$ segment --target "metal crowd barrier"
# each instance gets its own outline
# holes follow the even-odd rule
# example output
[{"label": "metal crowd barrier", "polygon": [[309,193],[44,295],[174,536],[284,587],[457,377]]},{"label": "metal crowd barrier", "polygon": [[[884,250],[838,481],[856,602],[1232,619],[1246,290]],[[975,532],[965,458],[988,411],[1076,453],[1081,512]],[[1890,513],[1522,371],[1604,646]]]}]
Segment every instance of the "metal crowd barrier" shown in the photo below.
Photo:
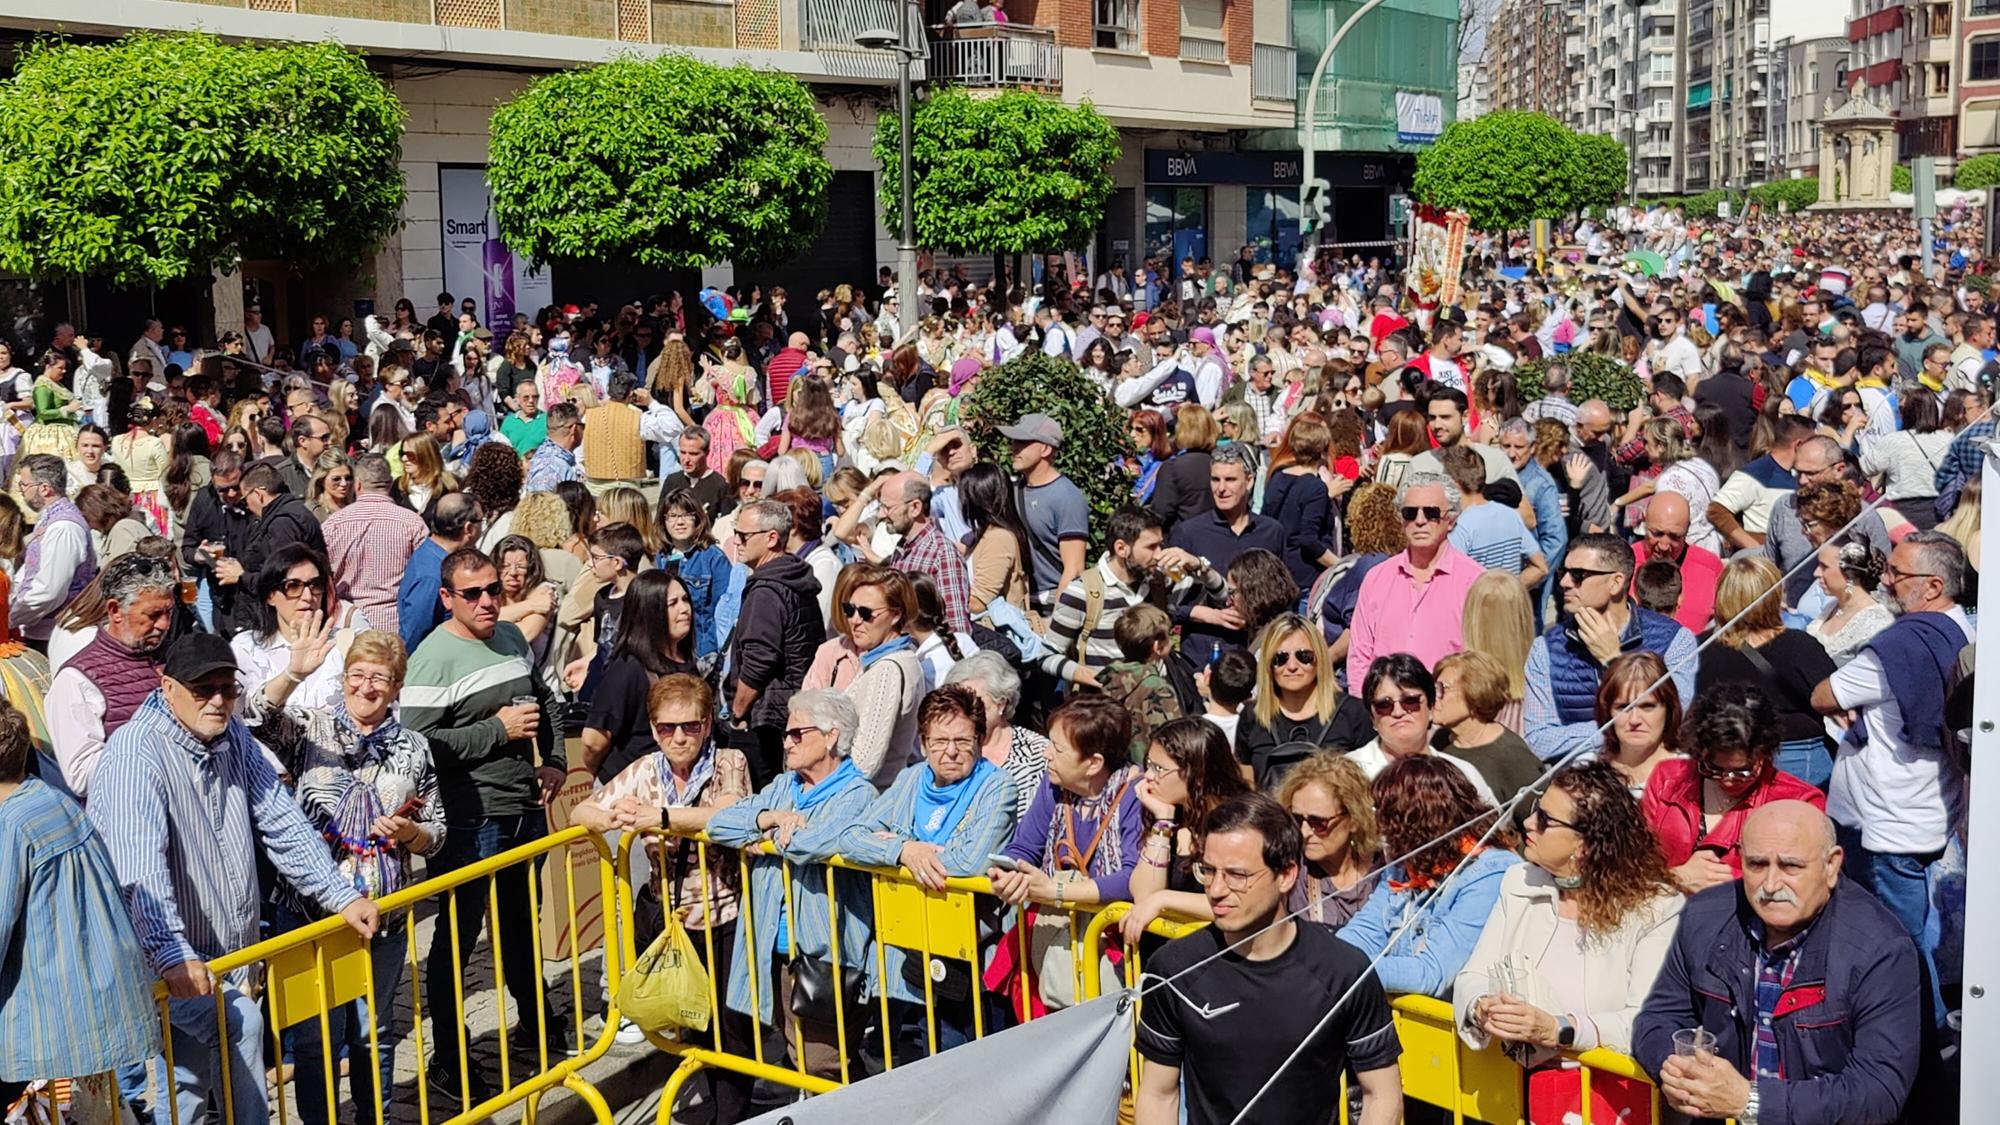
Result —
[{"label": "metal crowd barrier", "polygon": [[[420,1061],[415,1094],[421,1125],[460,1125],[526,1101],[529,1125],[542,1094],[561,1086],[583,1099],[600,1125],[611,1125],[611,1109],[581,1071],[608,1053],[620,1021],[615,998],[621,974],[637,959],[632,859],[640,847],[660,844],[667,835],[657,828],[628,833],[616,853],[601,835],[575,828],[396,892],[380,901],[384,924],[414,928],[417,907],[473,881],[487,881],[490,937],[501,1051],[500,1091],[454,1115],[434,1120],[423,1066],[439,1056],[439,1045],[424,1040],[422,962],[411,941],[405,983],[413,1017],[407,1030]],[[867,878],[875,976],[887,981],[889,948],[921,959],[926,1046],[938,1050],[938,1016],[933,963],[944,959],[969,966],[974,1039],[991,1034],[985,964],[996,943],[994,924],[1011,921],[1020,1004],[1031,1004],[1030,947],[1024,909],[980,905],[994,894],[986,878],[952,878],[943,892],[927,891],[906,870],[864,866],[835,857],[821,864],[783,867],[785,901],[794,903],[799,878],[824,879],[830,905],[835,995],[842,993],[839,878]],[[590,889],[590,870],[579,876],[571,845],[581,842],[595,855],[595,888],[607,905],[603,988],[600,1030],[581,1052],[556,1059],[539,1043],[532,1074],[512,1066],[501,950],[503,941],[492,891],[501,873],[559,859],[567,913],[566,942],[572,1026],[581,1041],[589,1014],[578,938],[578,887]],[[328,1107],[338,1107],[335,1061],[326,1031],[331,1010],[357,999],[379,1000],[367,944],[336,917],[271,938],[209,964],[217,980],[245,969],[260,970],[272,1062],[282,1058],[281,1031],[308,1019],[319,1020]],[[1473,1051],[1456,1034],[1450,1004],[1427,997],[1401,995],[1391,1003],[1401,1042],[1403,1095],[1451,1113],[1453,1122],[1526,1125],[1529,1109],[1527,1074],[1495,1046]],[[883,1071],[896,1066],[891,1002],[884,987],[872,1000],[881,1022],[866,1042],[837,1005],[838,1078],[807,1072],[797,1024],[773,999],[773,1016],[791,1032],[783,1045],[766,1046],[766,1029],[752,1020],[751,1055],[726,1051],[721,1027],[728,981],[709,973],[712,1018],[707,1033],[646,1034],[651,1045],[681,1060],[661,1091],[658,1121],[667,1125],[679,1091],[702,1069],[723,1070],[814,1095],[862,1079],[862,1048],[877,1052]],[[1124,945],[1118,931],[1129,903],[1066,908],[1076,1002],[1102,995],[1105,954]],[[746,854],[685,835],[709,917],[715,882],[731,865],[737,878],[737,922],[753,958],[758,929],[773,922],[754,916],[750,855],[776,855],[768,842]],[[1593,1082],[1611,1078],[1643,1084],[1654,1125],[1665,1123],[1659,1091],[1635,1059],[1600,1048],[1568,1056],[1579,1077],[1582,1104],[1564,1118],[1585,1125],[1613,1125],[1616,1115],[1594,1115]],[[458,1011],[456,1042],[444,1044],[464,1072],[472,1064],[463,1015],[467,991],[463,966],[453,984]],[[1160,918],[1147,931],[1169,939],[1195,932],[1204,922]],[[688,932],[699,955],[716,966],[718,941],[711,927]],[[225,1049],[219,1093],[223,1125],[236,1122]],[[1120,973],[1125,987],[1139,987],[1142,971],[1138,949],[1125,949]],[[163,986],[160,999],[169,1074],[173,1071],[171,1024]],[[446,897],[435,926],[460,927],[455,897]],[[771,981],[754,971],[747,973],[753,1011]],[[650,873],[660,904],[673,903],[661,864]],[[374,1081],[374,1125],[386,1125],[387,1094]],[[366,1060],[350,1059],[351,1068],[374,1063],[383,1048],[371,1026]],[[288,1125],[287,1101],[283,1084],[277,1087],[277,1121]],[[538,925],[529,931],[538,964],[545,954]],[[1338,1121],[1349,1125],[1349,1103],[1344,1082]],[[216,993],[217,1026],[226,1028],[223,992]],[[530,898],[540,919],[539,880],[530,879]],[[1136,1089],[1140,1060],[1135,1049],[1130,1072]],[[545,981],[537,977],[537,1002],[545,998]],[[793,1056],[789,1062],[768,1057],[778,1050]]]},{"label": "metal crowd barrier", "polygon": [[[390,1026],[413,1040],[417,1061],[414,1096],[421,1125],[460,1125],[526,1101],[530,1124],[541,1095],[560,1086],[582,1098],[600,1125],[612,1125],[611,1108],[579,1072],[609,1051],[618,1023],[614,1004],[604,998],[598,1011],[587,996],[579,942],[579,888],[611,902],[617,891],[613,856],[603,837],[582,828],[572,828],[400,890],[379,900],[382,933],[398,927],[409,937],[404,980],[389,996],[379,991],[369,944],[337,917],[322,919],[209,962],[216,983],[214,1000],[220,1077],[214,1096],[224,1125],[239,1120],[230,1069],[239,1064],[230,1052],[224,979],[244,979],[263,1010],[268,1066],[280,1068],[271,1118],[284,1125],[292,1120],[282,1071],[284,1029],[317,1020],[328,1119],[340,1121],[339,1074],[329,1031],[330,1015],[342,1005],[364,999],[371,1014],[379,1001],[395,1013],[406,999],[412,1016],[406,1029],[392,1014]],[[459,965],[452,984],[457,1019],[433,1022],[438,1028],[456,1028],[454,1041],[426,1042],[424,953],[415,937],[418,908],[445,894],[433,925],[457,939],[462,920],[455,890],[482,881],[486,884],[488,943],[497,1013],[501,1073],[498,1091],[471,1105],[465,1076],[475,1064],[466,1028],[467,966]],[[531,941],[537,966],[548,957],[568,960],[570,1029],[581,1046],[590,1015],[604,1017],[596,1038],[573,1054],[551,1058],[541,1014],[520,1013],[524,1031],[537,1039],[532,1069],[515,1065],[508,1027],[509,992],[501,953],[507,940]],[[501,926],[495,892],[502,875],[526,876],[533,917],[542,919],[541,873],[546,859],[566,903],[565,957],[555,958],[543,945],[540,924],[522,934]],[[390,1091],[381,1088],[379,1058],[396,1044],[382,1042],[371,1017],[365,1058],[349,1057],[350,1072],[359,1077],[368,1065],[373,1107],[356,1106],[355,1120],[386,1125]],[[435,1118],[426,1070],[439,1056],[457,1061],[460,1112]],[[158,987],[167,1077],[165,1088],[155,1091],[170,1107],[167,1120],[182,1125],[174,1087],[173,1028],[165,987]],[[606,988],[590,990],[596,997],[615,995],[623,959],[605,956]],[[581,873],[571,846],[580,842],[597,856]],[[538,972],[534,992],[539,1010],[547,1002],[548,981]],[[264,1120],[266,1113],[248,1112],[245,1120]]]}]

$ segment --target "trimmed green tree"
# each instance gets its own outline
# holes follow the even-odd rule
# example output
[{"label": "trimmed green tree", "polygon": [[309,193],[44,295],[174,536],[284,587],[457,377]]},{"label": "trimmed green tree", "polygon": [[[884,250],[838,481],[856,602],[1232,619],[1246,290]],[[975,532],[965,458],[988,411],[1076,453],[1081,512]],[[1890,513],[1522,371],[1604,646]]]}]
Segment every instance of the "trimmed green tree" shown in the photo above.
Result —
[{"label": "trimmed green tree", "polygon": [[400,160],[404,113],[394,94],[361,57],[331,42],[276,45],[231,45],[206,34],[137,35],[99,46],[51,40],[26,46],[13,77],[0,84],[0,268],[41,278],[98,274],[119,285],[164,285],[253,257],[280,256],[301,267],[353,265],[379,246],[398,224],[405,192]]},{"label": "trimmed green tree", "polygon": [[1954,177],[1954,185],[1961,190],[1974,190],[1990,187],[2000,182],[2000,155],[1983,155],[1970,158],[1958,164]]},{"label": "trimmed green tree", "polygon": [[1137,455],[1129,435],[1129,412],[1120,409],[1071,362],[1033,350],[983,373],[965,401],[960,417],[985,458],[1004,466],[1012,460],[1008,440],[997,431],[1031,412],[1046,412],[1062,426],[1065,438],[1055,457],[1056,467],[1083,490],[1090,501],[1093,544],[1101,547],[1109,516],[1119,507],[1132,501],[1132,479],[1117,466],[1120,459]]},{"label": "trimmed green tree", "polygon": [[[1045,95],[1012,91],[989,98],[974,98],[964,90],[947,88],[922,99],[914,110],[912,152],[915,229],[919,245],[955,253],[1021,253],[1082,248],[1101,225],[1114,185],[1111,169],[1121,152],[1116,128],[1087,103],[1071,107]],[[880,198],[888,229],[900,230],[900,132],[896,114],[880,114],[872,148],[881,167]]]},{"label": "trimmed green tree", "polygon": [[1528,111],[1501,111],[1451,123],[1435,143],[1419,153],[1411,190],[1422,203],[1467,213],[1473,228],[1493,231],[1525,228],[1534,218],[1556,218],[1579,207],[1579,196],[1589,191],[1579,180],[1578,136],[1551,116]]},{"label": "trimmed green tree", "polygon": [[829,133],[809,88],[788,74],[722,66],[667,54],[653,59],[626,58],[545,76],[495,111],[491,124],[488,174],[500,236],[511,249],[539,264],[555,258],[628,259],[656,268],[709,266],[727,260],[751,266],[788,260],[808,250],[824,225],[832,169],[823,152]]},{"label": "trimmed green tree", "polygon": [[1626,146],[1613,136],[1601,134],[1576,134],[1571,157],[1575,164],[1570,177],[1574,192],[1570,208],[1603,207],[1622,201],[1626,192],[1630,162],[1630,153]]},{"label": "trimmed green tree", "polygon": [[[1750,198],[1761,203],[1768,208],[1776,208],[1782,201],[1790,211],[1799,211],[1811,206],[1819,200],[1819,182],[1817,178],[1798,178],[1773,181],[1750,189]],[[1907,186],[1897,190],[1909,190]]]},{"label": "trimmed green tree", "polygon": [[[1613,358],[1592,352],[1577,352],[1561,358],[1571,376],[1570,400],[1580,403],[1599,398],[1616,411],[1629,410],[1645,398],[1645,388],[1631,368]],[[1549,360],[1530,360],[1517,365],[1514,372],[1518,390],[1525,402],[1537,401],[1544,396],[1543,379]]]}]

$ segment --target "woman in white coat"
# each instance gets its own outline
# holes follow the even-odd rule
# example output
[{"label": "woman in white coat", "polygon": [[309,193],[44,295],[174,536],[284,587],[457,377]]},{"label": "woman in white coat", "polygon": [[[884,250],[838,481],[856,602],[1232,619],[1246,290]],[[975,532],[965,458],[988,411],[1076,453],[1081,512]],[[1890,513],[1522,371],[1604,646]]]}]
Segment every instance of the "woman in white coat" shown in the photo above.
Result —
[{"label": "woman in white coat", "polygon": [[1672,944],[1683,900],[1672,884],[1658,849],[1622,776],[1607,763],[1591,760],[1559,771],[1526,820],[1526,860],[1506,874],[1497,903],[1453,990],[1455,1019],[1462,1038],[1475,1050],[1498,1038],[1516,1059],[1530,1066],[1548,1061],[1559,1051],[1601,1047],[1629,1053],[1632,1025]]}]

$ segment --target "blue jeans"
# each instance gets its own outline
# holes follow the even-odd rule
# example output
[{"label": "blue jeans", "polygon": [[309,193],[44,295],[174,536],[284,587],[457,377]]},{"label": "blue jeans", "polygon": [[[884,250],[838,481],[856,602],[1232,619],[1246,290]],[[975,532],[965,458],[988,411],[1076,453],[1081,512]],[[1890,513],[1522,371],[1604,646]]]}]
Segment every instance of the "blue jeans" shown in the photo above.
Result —
[{"label": "blue jeans", "polygon": [[1873,853],[1862,844],[1860,830],[1835,822],[1837,841],[1845,853],[1842,872],[1888,908],[1910,935],[1921,956],[1933,1004],[1933,1017],[1941,1022],[1945,1011],[1938,983],[1939,975],[1935,952],[1940,929],[1932,915],[1930,869],[1944,856],[1942,851],[1919,854]]},{"label": "blue jeans", "polygon": [[[538,1006],[536,994],[541,967],[535,959],[532,934],[537,924],[529,892],[530,881],[538,876],[539,865],[531,862],[500,873],[492,879],[475,879],[439,898],[434,934],[425,969],[426,1006],[433,1021],[433,1061],[450,1073],[457,1073],[460,1016],[453,983],[467,965],[488,918],[487,901],[489,886],[494,890],[502,965],[521,1031],[530,1041],[543,1030],[538,1010],[545,1014],[548,1038],[559,1042],[566,1033],[567,1022],[544,997]],[[430,865],[438,876],[542,838],[546,833],[546,815],[539,811],[463,822],[448,820],[446,841]],[[451,899],[457,901],[458,939],[454,948],[449,913]]]},{"label": "blue jeans", "polygon": [[[370,947],[375,993],[381,1012],[374,1031],[379,1053],[379,1069],[384,1117],[390,1116],[395,1046],[392,1015],[407,955],[408,930],[386,918]],[[326,1022],[331,1056],[337,1063],[343,1056],[350,1060],[348,1086],[358,1122],[373,1122],[374,1086],[366,1063],[371,1047],[366,997],[330,1008]],[[290,1027],[298,1119],[306,1125],[326,1125],[332,1116],[326,1108],[327,1084],[323,1066],[320,1020],[314,1015]],[[311,921],[280,906],[277,923],[280,932],[296,929]],[[336,1078],[336,1105],[339,1092]]]},{"label": "blue jeans", "polygon": [[[174,1072],[174,1099],[180,1125],[196,1125],[206,1119],[206,1108],[212,1096],[222,1125],[266,1125],[269,1118],[265,1084],[265,1019],[257,1000],[247,993],[248,975],[239,970],[216,984],[224,998],[227,1027],[219,1032],[217,1004],[214,995],[169,1001]],[[230,1094],[224,1098],[222,1052],[227,1050]],[[169,1111],[163,1100],[155,1109],[156,1121],[167,1122]]]},{"label": "blue jeans", "polygon": [[1824,793],[1830,784],[1833,766],[1833,757],[1823,736],[1782,742],[1775,759],[1778,768],[1818,788]]}]

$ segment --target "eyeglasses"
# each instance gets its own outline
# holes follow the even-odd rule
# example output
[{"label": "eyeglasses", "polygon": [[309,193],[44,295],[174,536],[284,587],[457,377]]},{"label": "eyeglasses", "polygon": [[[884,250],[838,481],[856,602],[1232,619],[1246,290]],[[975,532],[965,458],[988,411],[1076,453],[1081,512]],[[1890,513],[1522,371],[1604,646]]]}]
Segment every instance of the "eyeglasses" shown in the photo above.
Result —
[{"label": "eyeglasses", "polygon": [[700,736],[707,724],[707,718],[698,720],[677,722],[665,721],[656,721],[651,724],[656,741],[665,741],[680,736],[694,738]]},{"label": "eyeglasses", "polygon": [[1906,578],[1941,578],[1937,574],[1923,573],[1902,572],[1894,567],[1885,565],[1882,574],[1882,581],[1892,588]]},{"label": "eyeglasses", "polygon": [[733,534],[736,541],[740,544],[746,543],[753,536],[770,533],[770,530],[754,530],[750,531],[740,530],[736,530]]},{"label": "eyeglasses", "polygon": [[1761,764],[1739,769],[1727,770],[1719,768],[1706,758],[1697,762],[1697,769],[1701,776],[1712,780],[1740,782],[1754,780],[1762,774],[1763,768]]},{"label": "eyeglasses", "polygon": [[324,578],[317,576],[311,579],[285,579],[282,583],[280,589],[286,597],[295,598],[308,591],[316,591],[321,589]]},{"label": "eyeglasses", "polygon": [[1248,889],[1264,876],[1273,873],[1268,870],[1253,872],[1243,872],[1217,868],[1203,862],[1197,861],[1191,865],[1191,872],[1199,885],[1206,887],[1219,880],[1223,886],[1232,891],[1243,891]]},{"label": "eyeglasses", "polygon": [[1580,587],[1586,581],[1598,577],[1621,574],[1619,571],[1594,569],[1572,566],[1565,566],[1559,569],[1559,577],[1568,581],[1573,585]]},{"label": "eyeglasses", "polygon": [[808,735],[818,733],[824,733],[821,728],[814,726],[805,726],[785,729],[782,736],[784,743],[789,745],[803,742]]},{"label": "eyeglasses", "polygon": [[1162,778],[1182,772],[1181,767],[1175,766],[1162,766],[1149,760],[1145,765],[1145,771],[1149,776]]},{"label": "eyeglasses", "polygon": [[1295,659],[1303,667],[1308,667],[1315,663],[1314,653],[1309,649],[1283,650],[1273,653],[1270,663],[1273,669],[1280,669],[1285,667]]},{"label": "eyeglasses", "polygon": [[451,592],[460,599],[469,602],[476,602],[489,597],[497,601],[503,597],[503,587],[499,580],[483,586],[460,588],[452,588]]},{"label": "eyeglasses", "polygon": [[1329,817],[1300,813],[1292,813],[1293,818],[1299,825],[1303,831],[1317,837],[1326,835],[1347,818],[1345,812]]},{"label": "eyeglasses", "polygon": [[862,623],[872,623],[878,613],[885,613],[887,609],[879,610],[873,607],[858,605],[851,602],[843,602],[839,607],[844,618],[854,619],[858,618]]},{"label": "eyeglasses", "polygon": [[1401,517],[1404,523],[1415,523],[1420,515],[1427,522],[1435,523],[1442,520],[1444,512],[1442,506],[1406,506],[1401,509]]},{"label": "eyeglasses", "polygon": [[344,678],[347,686],[355,689],[369,688],[380,690],[385,690],[395,685],[395,681],[385,675],[355,672],[348,672]]},{"label": "eyeglasses", "polygon": [[594,565],[600,562],[608,562],[623,566],[623,561],[615,556],[593,550],[590,553],[590,563]]},{"label": "eyeglasses", "polygon": [[1397,713],[1400,707],[1400,712],[1415,715],[1428,706],[1428,700],[1420,693],[1411,692],[1394,697],[1377,698],[1370,701],[1370,706],[1375,716],[1385,718]]},{"label": "eyeglasses", "polygon": [[181,687],[200,703],[218,697],[224,700],[235,700],[240,696],[242,687],[233,677],[223,681],[219,681],[206,686],[195,683],[181,683]]},{"label": "eyeglasses", "polygon": [[1546,833],[1552,825],[1571,829],[1577,831],[1577,827],[1574,823],[1554,817],[1546,809],[1538,803],[1529,818],[1535,826],[1535,831],[1539,833]]},{"label": "eyeglasses", "polygon": [[926,751],[936,751],[971,754],[978,751],[980,744],[970,739],[927,739],[922,742]]}]

